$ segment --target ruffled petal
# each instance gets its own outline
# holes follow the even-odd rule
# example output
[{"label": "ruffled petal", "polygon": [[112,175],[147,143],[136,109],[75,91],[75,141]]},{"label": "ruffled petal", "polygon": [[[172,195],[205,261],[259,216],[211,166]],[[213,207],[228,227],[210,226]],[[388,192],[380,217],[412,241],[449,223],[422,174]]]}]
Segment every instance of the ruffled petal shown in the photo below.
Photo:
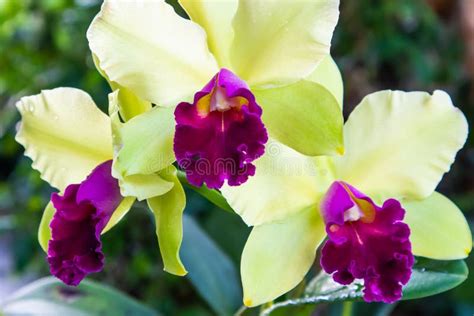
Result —
[{"label": "ruffled petal", "polygon": [[328,54],[333,32],[339,16],[339,0],[294,1],[282,0],[240,0],[233,24],[235,36],[231,48],[232,69],[252,87],[271,84],[276,85],[285,84],[303,79],[312,73],[320,61]]},{"label": "ruffled petal", "polygon": [[402,286],[409,281],[414,260],[409,239],[410,231],[408,225],[402,222],[405,212],[400,203],[394,199],[385,200],[381,208],[374,204],[371,199],[346,183],[336,181],[330,188],[321,205],[322,212],[328,235],[328,239],[322,249],[321,264],[326,273],[332,273],[335,281],[342,284],[350,284],[356,279],[364,279],[364,300],[368,302],[375,301],[379,302],[392,303],[402,298]]},{"label": "ruffled petal", "polygon": [[449,96],[445,92],[435,91],[433,95],[421,92],[381,91],[367,96],[353,111],[344,127],[345,156],[335,158],[337,178],[353,185],[371,195],[376,195],[382,199],[397,198],[421,199],[431,195],[445,172],[449,170],[458,150],[461,149],[466,140],[468,129],[466,118],[458,108],[454,107]]},{"label": "ruffled petal", "polygon": [[48,249],[48,259],[51,273],[68,285],[77,286],[88,274],[100,271],[104,264],[104,258],[100,236],[102,231],[106,226],[115,209],[119,206],[122,200],[117,180],[111,176],[112,161],[108,161],[95,168],[89,176],[80,184],[69,185],[62,196],[56,193],[53,194],[51,199],[56,211],[50,224],[52,235]]},{"label": "ruffled petal", "polygon": [[16,140],[25,147],[25,154],[33,160],[33,168],[40,171],[41,177],[53,186],[63,191],[69,183],[78,183],[84,180],[94,167],[104,161],[112,158],[112,139],[110,129],[110,120],[95,104],[91,97],[81,90],[72,88],[58,88],[51,90],[44,90],[40,94],[22,98],[16,105],[22,117],[20,127],[16,136]]},{"label": "ruffled petal", "polygon": [[208,50],[205,33],[200,26],[177,15],[171,6],[161,0],[157,1],[149,0],[115,1],[105,0],[100,12],[92,22],[87,34],[91,50],[98,60],[101,68],[110,81],[132,90],[140,99],[164,106],[174,106],[179,102],[188,99],[218,71],[217,63]]},{"label": "ruffled petal", "polygon": [[193,103],[180,103],[175,110],[176,128],[174,140],[174,150],[179,166],[185,170],[189,182],[196,186],[201,186],[204,182],[210,188],[220,188],[226,180],[230,186],[240,185],[255,173],[255,167],[251,162],[264,154],[264,146],[268,139],[266,130],[261,120],[262,111],[245,83],[228,70],[222,69],[202,90],[196,93]]}]

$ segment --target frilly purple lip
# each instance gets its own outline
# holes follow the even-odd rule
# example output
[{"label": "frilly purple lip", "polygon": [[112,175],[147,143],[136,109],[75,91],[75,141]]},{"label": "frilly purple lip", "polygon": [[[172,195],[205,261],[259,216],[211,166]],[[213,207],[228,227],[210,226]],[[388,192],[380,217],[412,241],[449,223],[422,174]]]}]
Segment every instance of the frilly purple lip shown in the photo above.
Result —
[{"label": "frilly purple lip", "polygon": [[264,153],[265,144],[268,139],[267,132],[261,119],[262,111],[245,82],[227,69],[221,69],[217,75],[200,91],[195,94],[193,103],[181,102],[175,110],[176,130],[174,141],[174,150],[179,166],[185,170],[189,182],[197,187],[205,184],[210,188],[218,189],[226,182],[232,186],[237,186],[247,181],[248,177],[255,174],[255,166],[251,163]]},{"label": "frilly purple lip", "polygon": [[394,199],[387,199],[381,207],[375,205],[371,199],[347,183],[336,181],[331,186],[321,204],[322,213],[325,221],[328,238],[322,249],[321,265],[327,273],[333,273],[333,279],[337,282],[343,284],[350,284],[356,279],[364,279],[364,300],[368,302],[375,301],[379,302],[392,303],[402,298],[402,286],[409,281],[414,260],[409,239],[410,231],[408,225],[402,222],[405,212],[400,203]]},{"label": "frilly purple lip", "polygon": [[88,177],[80,184],[72,184],[67,187],[63,196],[53,192],[51,199],[56,211],[50,224],[52,235],[48,249],[48,259],[51,274],[55,276],[68,285],[77,286],[88,274],[101,271],[104,265],[104,258],[100,236],[113,213],[122,200],[117,180],[111,176],[112,161],[107,161],[96,167]]}]

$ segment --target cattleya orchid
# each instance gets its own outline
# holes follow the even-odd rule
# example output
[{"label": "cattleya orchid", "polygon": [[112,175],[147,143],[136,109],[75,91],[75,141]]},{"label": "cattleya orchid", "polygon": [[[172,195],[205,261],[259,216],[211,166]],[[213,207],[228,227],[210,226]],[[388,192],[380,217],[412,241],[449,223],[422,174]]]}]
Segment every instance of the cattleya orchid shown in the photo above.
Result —
[{"label": "cattleya orchid", "polygon": [[[336,154],[342,151],[342,118],[339,99],[335,97],[337,87],[327,83],[339,75],[337,67],[329,56],[330,41],[338,18],[339,0],[298,1],[276,0],[239,0],[208,1],[182,0],[178,1],[192,20],[181,18],[164,0],[118,1],[106,0],[87,32],[90,47],[98,67],[113,87],[125,89],[135,95],[136,103],[149,102],[174,112],[174,118],[153,110],[140,115],[141,127],[122,141],[124,146],[117,156],[121,166],[113,169],[125,175],[132,172],[148,174],[160,170],[170,163],[169,157],[176,158],[178,164],[186,173],[188,182],[196,186],[206,184],[209,188],[220,189],[225,183],[235,187],[246,182],[255,172],[254,160],[262,156],[269,136],[306,155]],[[144,149],[137,161],[136,154],[140,149]],[[306,102],[307,98],[318,102]]]},{"label": "cattleya orchid", "polygon": [[[176,175],[176,168],[171,165],[172,159],[165,168],[156,172],[142,173],[120,173],[121,162],[115,159],[118,151],[129,150],[121,142],[135,132],[140,125],[133,117],[139,113],[135,97],[127,91],[117,90],[109,95],[110,117],[101,112],[89,95],[80,90],[71,88],[58,88],[43,91],[39,94],[22,98],[16,105],[22,116],[16,140],[25,147],[25,154],[33,160],[33,167],[39,171],[42,178],[61,192],[52,194],[51,201],[44,213],[39,232],[39,242],[47,253],[51,273],[69,285],[78,285],[84,277],[91,273],[100,271],[104,265],[104,258],[100,236],[117,224],[130,209],[136,199],[141,200],[146,199],[155,216],[158,239],[166,271],[183,276],[186,272],[179,258],[179,249],[182,238],[182,224],[181,217],[185,204],[184,191]],[[121,123],[120,117],[129,121]],[[167,111],[157,108],[155,112]]]},{"label": "cattleya orchid", "polygon": [[242,254],[241,269],[245,305],[255,306],[274,299],[295,287],[304,277],[314,262],[317,248],[322,244],[321,266],[337,283],[348,284],[357,279],[364,280],[364,300],[390,303],[402,298],[402,286],[408,282],[416,256],[442,260],[465,259],[472,249],[472,238],[468,225],[460,210],[449,199],[434,191],[444,173],[448,171],[457,153],[466,140],[468,129],[465,117],[453,104],[445,92],[435,91],[433,95],[421,92],[381,91],[368,96],[353,110],[344,127],[345,155],[314,158],[302,155],[282,144],[271,140],[271,150],[256,162],[257,171],[254,177],[240,187],[224,187],[222,193],[247,224],[254,226]]}]

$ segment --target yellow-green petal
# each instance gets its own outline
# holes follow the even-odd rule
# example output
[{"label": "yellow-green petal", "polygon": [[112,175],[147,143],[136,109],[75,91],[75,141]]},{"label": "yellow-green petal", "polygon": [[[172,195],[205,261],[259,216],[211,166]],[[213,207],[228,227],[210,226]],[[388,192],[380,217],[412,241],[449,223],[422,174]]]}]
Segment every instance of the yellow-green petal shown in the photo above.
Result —
[{"label": "yellow-green petal", "polygon": [[191,19],[193,21],[200,25],[206,32],[208,45],[210,50],[214,55],[218,62],[220,67],[230,67],[229,55],[230,51],[230,47],[233,37],[232,21],[238,6],[238,0],[201,1],[191,0],[179,0],[179,2]]},{"label": "yellow-green petal", "polygon": [[122,146],[117,155],[117,160],[124,175],[143,174],[151,174],[163,169],[173,163],[175,159],[173,148],[173,141],[175,128],[174,113],[174,109],[157,106],[151,110],[136,117],[122,125],[120,131]]},{"label": "yellow-green petal", "polygon": [[25,147],[25,154],[33,160],[32,167],[40,172],[42,178],[54,187],[63,191],[68,184],[79,183],[99,164],[112,158],[112,141],[110,123],[108,116],[101,112],[88,94],[80,90],[71,88],[58,88],[51,90],[44,90],[39,94],[22,98],[16,105],[22,117],[21,124],[15,139]]},{"label": "yellow-green petal", "polygon": [[466,119],[460,110],[453,106],[450,98],[445,92],[435,91],[433,95],[422,92],[382,91],[367,96],[353,111],[344,127],[345,153],[344,157],[335,157],[338,178],[347,182],[364,192],[386,198],[390,197],[420,199],[427,197],[432,193],[444,174],[448,171],[455,158],[457,152],[465,143],[468,131]]},{"label": "yellow-green petal", "polygon": [[263,121],[271,137],[307,156],[342,154],[343,150],[343,115],[338,102],[331,92],[319,84],[311,81],[303,80],[290,85],[262,90],[254,90],[257,101],[263,109]]},{"label": "yellow-green petal", "polygon": [[[158,173],[144,174],[135,174],[127,175],[125,170],[122,165],[123,157],[138,158],[139,160],[144,152],[142,149],[138,149],[136,157],[133,156],[133,152],[129,152],[130,156],[123,155],[122,150],[124,147],[124,139],[129,144],[133,145],[134,138],[130,139],[134,132],[140,133],[139,129],[144,126],[139,125],[143,118],[151,115],[146,113],[142,116],[134,116],[134,119],[124,124],[120,121],[119,111],[120,105],[123,104],[120,100],[120,93],[124,90],[120,89],[109,94],[109,110],[112,126],[114,153],[114,162],[112,168],[112,175],[118,179],[122,196],[131,196],[136,197],[139,201],[143,200],[166,193],[173,187],[173,183],[165,180]],[[154,154],[159,157],[162,153],[150,153],[150,155]],[[141,145],[144,139],[139,139]]]},{"label": "yellow-green petal", "polygon": [[244,305],[249,306],[256,306],[275,299],[294,288],[304,277],[314,263],[317,248],[326,236],[324,224],[317,208],[313,207],[300,212],[282,221],[255,227],[250,234],[242,254],[241,271],[244,295]]},{"label": "yellow-green petal", "polygon": [[140,201],[164,194],[172,189],[174,185],[173,182],[169,182],[164,179],[158,174],[152,174],[148,175],[140,174],[125,176],[119,180],[121,192],[122,196],[131,196],[135,197]]},{"label": "yellow-green petal", "polygon": [[293,150],[271,139],[266,146],[266,153],[262,157],[255,161],[256,169],[256,174],[243,184],[239,186],[223,186],[221,192],[229,204],[242,218],[247,225],[252,226],[283,219],[303,209],[315,204],[325,187],[321,187],[322,176],[311,158],[300,154]]},{"label": "yellow-green petal", "polygon": [[472,235],[468,224],[463,214],[455,204],[440,193],[435,192],[424,200],[416,201],[401,201],[406,211],[405,221],[409,226],[411,231],[410,240],[412,244],[412,250],[415,255],[439,260],[452,260],[466,258],[472,250]]},{"label": "yellow-green petal", "polygon": [[152,109],[151,103],[143,100],[138,97],[129,89],[122,87],[118,85],[112,85],[115,86],[118,92],[117,96],[120,114],[124,121],[126,122],[131,119],[135,117]]},{"label": "yellow-green petal", "polygon": [[310,75],[317,65],[329,52],[333,32],[339,16],[339,0],[290,1],[286,0],[240,0],[233,24],[235,36],[231,48],[231,59],[235,72],[252,86],[272,84],[284,84],[302,79]]},{"label": "yellow-green petal", "polygon": [[312,81],[318,83],[330,91],[336,99],[338,103],[341,108],[343,107],[343,93],[344,93],[342,76],[339,69],[337,65],[330,55],[327,55],[319,64],[306,80]]},{"label": "yellow-green petal", "polygon": [[47,253],[49,240],[51,239],[51,235],[50,222],[51,222],[53,217],[56,210],[51,202],[49,202],[46,207],[43,213],[39,227],[38,232],[38,240],[41,247]]},{"label": "yellow-green petal", "polygon": [[176,175],[177,171],[175,167],[171,166],[159,173],[166,180],[174,183],[173,189],[164,195],[148,199],[148,204],[155,217],[156,232],[161,254],[164,264],[164,270],[170,273],[181,276],[187,273],[181,261],[179,254],[179,250],[182,242],[183,234],[183,226],[182,222],[183,212],[186,202],[185,194],[181,184]]},{"label": "yellow-green petal", "polygon": [[114,226],[120,222],[125,215],[129,212],[135,201],[135,197],[124,197],[123,199],[112,215],[107,224],[105,228],[103,229],[102,234],[104,234],[114,227]]},{"label": "yellow-green petal", "polygon": [[106,0],[102,6],[100,13],[96,16],[87,32],[87,36],[91,50],[98,60],[101,68],[110,81],[132,90],[140,99],[164,106],[173,106],[181,101],[188,100],[212,78],[218,70],[217,64],[213,56],[209,52],[206,41],[206,35],[202,28],[193,22],[182,18],[176,14],[171,6],[162,1],[141,0],[137,1],[112,1]]}]

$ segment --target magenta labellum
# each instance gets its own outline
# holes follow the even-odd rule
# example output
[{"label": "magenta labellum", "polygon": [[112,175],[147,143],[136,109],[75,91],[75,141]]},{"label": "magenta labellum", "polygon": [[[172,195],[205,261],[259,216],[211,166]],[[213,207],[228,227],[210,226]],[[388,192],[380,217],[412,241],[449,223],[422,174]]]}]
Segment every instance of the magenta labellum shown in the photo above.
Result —
[{"label": "magenta labellum", "polygon": [[409,239],[410,231],[408,225],[402,222],[405,212],[400,203],[394,199],[387,199],[381,207],[375,205],[371,199],[347,183],[336,181],[331,186],[321,204],[321,208],[328,235],[328,239],[322,249],[321,265],[327,273],[334,273],[333,278],[336,282],[347,285],[358,279],[364,279],[364,300],[368,302],[379,302],[392,303],[402,298],[402,286],[406,284],[410,278],[414,260]]},{"label": "magenta labellum", "polygon": [[100,237],[111,216],[122,200],[117,180],[111,176],[112,161],[107,161],[96,167],[88,177],[80,184],[69,185],[62,196],[53,192],[51,199],[56,211],[50,224],[52,235],[48,249],[48,259],[51,274],[55,276],[68,285],[77,286],[88,274],[101,271],[104,265],[104,258]]},{"label": "magenta labellum", "polygon": [[248,177],[255,174],[255,167],[251,162],[263,155],[266,143],[268,139],[267,132],[261,119],[262,112],[247,84],[230,71],[222,68],[203,89],[195,94],[193,103],[181,102],[175,110],[176,130],[174,141],[174,150],[179,166],[185,170],[189,182],[197,187],[205,184],[210,188],[221,188],[225,181],[232,186],[237,186],[247,181]]}]

